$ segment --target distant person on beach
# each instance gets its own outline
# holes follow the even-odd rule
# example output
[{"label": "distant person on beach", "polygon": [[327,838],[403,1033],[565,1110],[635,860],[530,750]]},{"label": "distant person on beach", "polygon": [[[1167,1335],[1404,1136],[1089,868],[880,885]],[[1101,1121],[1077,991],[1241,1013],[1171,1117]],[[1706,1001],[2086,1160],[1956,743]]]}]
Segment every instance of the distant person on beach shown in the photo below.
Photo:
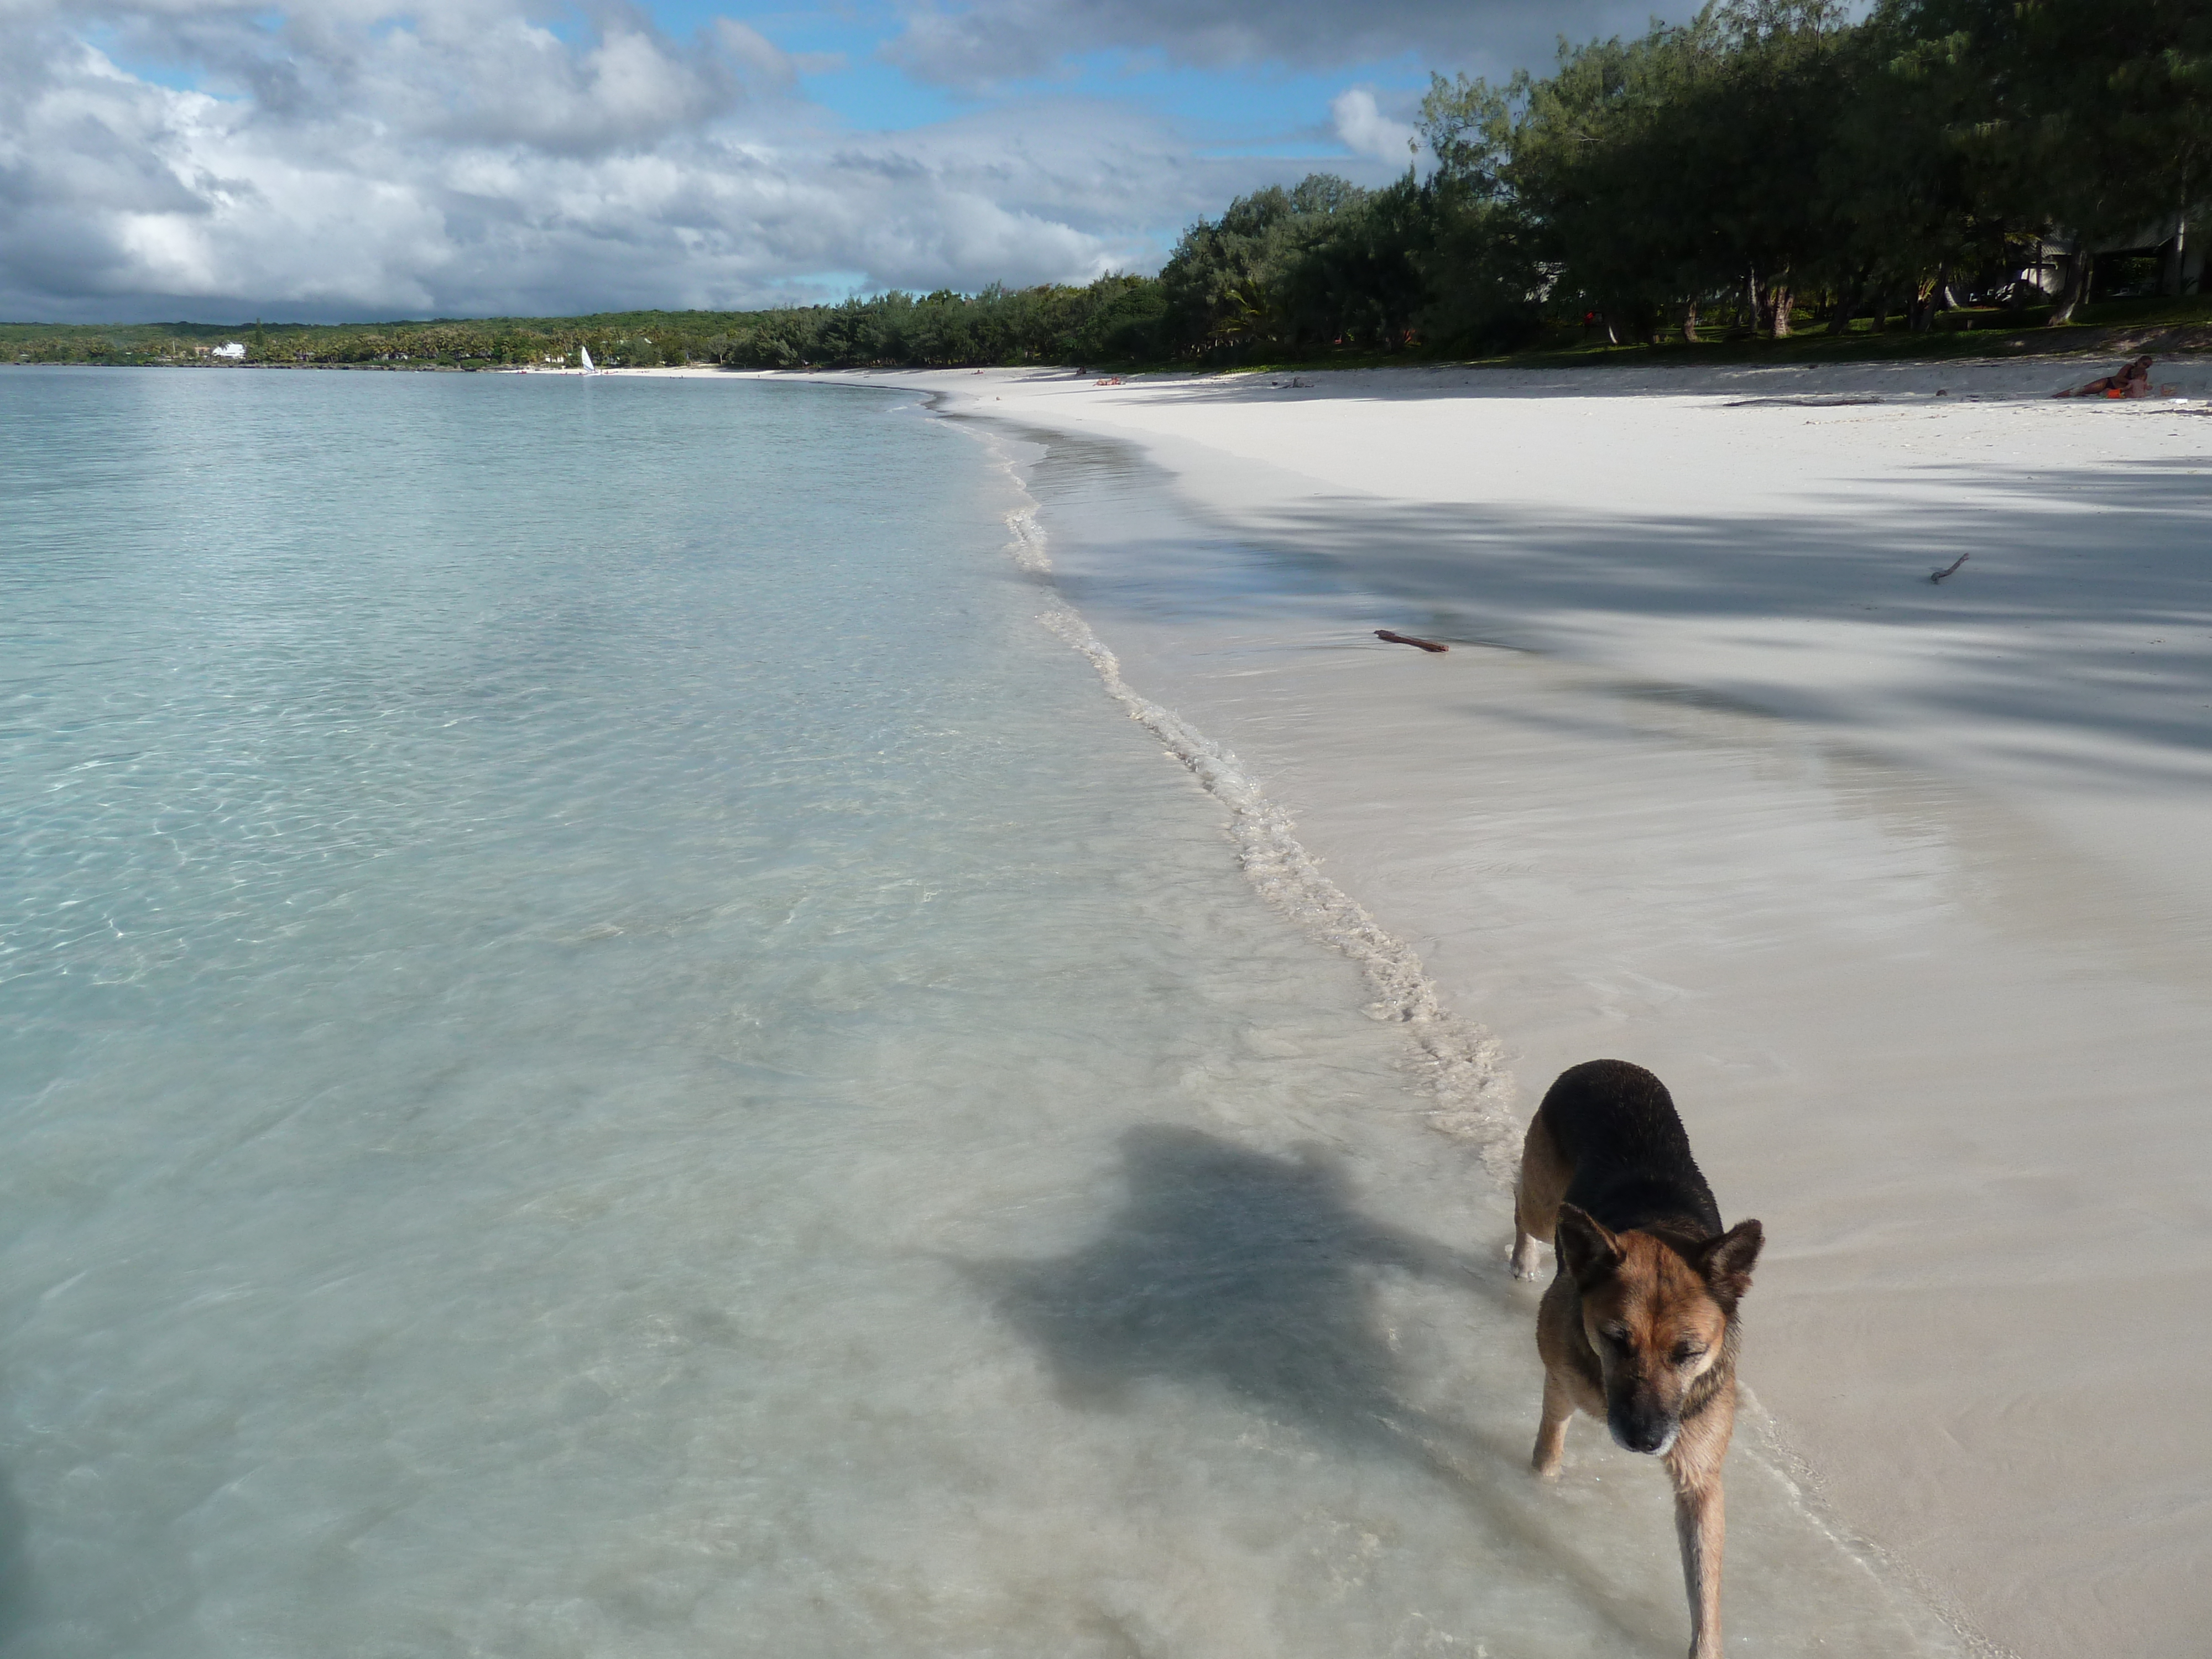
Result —
[{"label": "distant person on beach", "polygon": [[2154,360],[2151,355],[2144,355],[2125,364],[2114,374],[2097,378],[2074,390],[2063,390],[2053,395],[2059,398],[2100,396],[2120,398],[2148,397],[2152,393],[2148,373]]}]

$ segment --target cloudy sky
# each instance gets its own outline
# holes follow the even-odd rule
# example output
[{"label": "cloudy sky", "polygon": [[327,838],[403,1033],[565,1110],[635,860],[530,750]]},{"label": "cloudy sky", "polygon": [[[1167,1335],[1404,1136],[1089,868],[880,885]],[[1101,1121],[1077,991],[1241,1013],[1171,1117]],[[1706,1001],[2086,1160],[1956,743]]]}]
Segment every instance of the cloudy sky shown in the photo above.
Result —
[{"label": "cloudy sky", "polygon": [[1550,62],[1555,39],[1639,29],[1654,7],[1626,0],[882,0],[769,12],[694,0],[563,4],[523,0],[0,0],[0,320],[321,319],[565,313],[641,306],[729,307],[879,290],[1084,279],[1112,269],[1155,270],[1182,226],[1245,190],[1322,168],[1375,183],[1405,167],[1410,118],[1430,69],[1495,75]]}]

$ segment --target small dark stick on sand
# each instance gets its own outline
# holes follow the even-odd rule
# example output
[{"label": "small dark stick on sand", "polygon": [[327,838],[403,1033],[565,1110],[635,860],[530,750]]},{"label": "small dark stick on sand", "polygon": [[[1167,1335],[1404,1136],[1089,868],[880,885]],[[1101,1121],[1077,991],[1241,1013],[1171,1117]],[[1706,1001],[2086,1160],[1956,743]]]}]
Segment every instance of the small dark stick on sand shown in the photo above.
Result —
[{"label": "small dark stick on sand", "polygon": [[1412,646],[1427,652],[1439,653],[1448,652],[1448,645],[1431,641],[1402,635],[1388,629],[1376,629],[1376,636],[1385,641]]},{"label": "small dark stick on sand", "polygon": [[1929,579],[1932,584],[1939,584],[1944,580],[1954,574],[1966,562],[1970,555],[1963,552],[1952,564],[1938,571],[1931,572]]}]

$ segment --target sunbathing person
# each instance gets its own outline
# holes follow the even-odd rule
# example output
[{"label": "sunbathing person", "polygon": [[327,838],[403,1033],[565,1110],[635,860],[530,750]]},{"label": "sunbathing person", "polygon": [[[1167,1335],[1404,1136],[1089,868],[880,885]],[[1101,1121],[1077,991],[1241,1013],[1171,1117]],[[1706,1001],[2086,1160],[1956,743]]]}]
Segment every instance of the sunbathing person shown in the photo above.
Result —
[{"label": "sunbathing person", "polygon": [[2096,378],[2075,390],[2060,392],[2053,395],[2058,398],[2096,397],[2119,398],[2142,398],[2151,395],[2148,371],[2154,360],[2150,355],[2144,355],[2124,365],[2115,374]]}]

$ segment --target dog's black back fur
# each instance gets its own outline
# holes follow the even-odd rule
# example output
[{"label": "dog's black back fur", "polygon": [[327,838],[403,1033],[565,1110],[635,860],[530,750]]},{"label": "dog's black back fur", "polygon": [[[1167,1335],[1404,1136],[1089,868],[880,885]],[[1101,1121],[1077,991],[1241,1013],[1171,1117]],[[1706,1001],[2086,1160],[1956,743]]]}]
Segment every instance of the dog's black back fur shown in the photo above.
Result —
[{"label": "dog's black back fur", "polygon": [[1575,1171],[1564,1197],[1607,1228],[1685,1236],[1694,1243],[1723,1231],[1717,1202],[1691,1152],[1686,1132],[1665,1085],[1653,1073],[1626,1061],[1598,1059],[1571,1068],[1557,1079],[1540,1107],[1557,1147]]}]

